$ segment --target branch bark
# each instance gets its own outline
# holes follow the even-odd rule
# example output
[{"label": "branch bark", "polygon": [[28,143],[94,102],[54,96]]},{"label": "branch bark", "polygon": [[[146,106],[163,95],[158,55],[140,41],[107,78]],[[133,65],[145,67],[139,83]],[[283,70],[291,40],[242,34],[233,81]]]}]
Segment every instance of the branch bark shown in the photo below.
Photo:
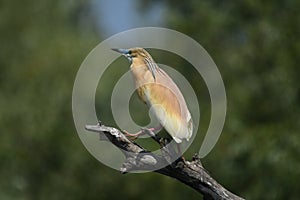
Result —
[{"label": "branch bark", "polygon": [[[107,140],[120,149],[125,156],[125,160],[121,169],[122,174],[123,173],[140,170],[150,170],[156,168],[155,172],[174,178],[194,189],[203,195],[205,200],[225,200],[229,199],[236,200],[241,200],[244,199],[232,193],[226,189],[214,179],[208,173],[201,164],[199,157],[196,154],[191,161],[187,161],[180,158],[172,163],[169,163],[165,156],[159,156],[148,151],[133,141],[129,140],[121,131],[113,127],[103,126],[100,122],[96,125],[85,125],[86,130],[99,133],[100,140]],[[162,146],[162,151],[165,151],[171,154],[170,149],[164,149],[164,140],[156,136],[155,134],[148,132],[151,137]]]}]

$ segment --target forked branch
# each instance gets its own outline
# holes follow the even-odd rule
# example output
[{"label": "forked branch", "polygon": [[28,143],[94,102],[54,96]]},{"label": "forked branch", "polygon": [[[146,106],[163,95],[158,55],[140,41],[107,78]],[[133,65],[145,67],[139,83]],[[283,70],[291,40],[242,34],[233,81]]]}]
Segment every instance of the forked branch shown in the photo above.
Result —
[{"label": "forked branch", "polygon": [[[191,161],[186,161],[180,158],[172,163],[169,163],[165,156],[156,155],[148,151],[136,143],[130,140],[119,130],[115,128],[102,125],[99,123],[96,125],[85,125],[86,130],[99,133],[100,140],[108,140],[122,151],[125,156],[125,160],[121,169],[122,174],[132,171],[157,169],[155,172],[174,178],[194,189],[203,195],[205,200],[227,199],[238,200],[244,199],[232,193],[226,189],[209,175],[209,174],[203,167],[198,157],[195,155]],[[163,147],[164,141],[160,138],[156,137],[154,134],[148,133],[151,137]]]}]

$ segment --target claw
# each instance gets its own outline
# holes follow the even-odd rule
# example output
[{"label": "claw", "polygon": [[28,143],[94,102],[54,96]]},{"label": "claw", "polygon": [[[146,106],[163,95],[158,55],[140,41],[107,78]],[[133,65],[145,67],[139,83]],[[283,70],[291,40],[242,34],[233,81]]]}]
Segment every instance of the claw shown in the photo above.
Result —
[{"label": "claw", "polygon": [[127,132],[129,131],[123,130],[124,133],[126,137],[127,137],[131,140],[133,141],[137,139],[138,139],[139,135],[141,135],[141,131],[138,132],[134,134]]}]

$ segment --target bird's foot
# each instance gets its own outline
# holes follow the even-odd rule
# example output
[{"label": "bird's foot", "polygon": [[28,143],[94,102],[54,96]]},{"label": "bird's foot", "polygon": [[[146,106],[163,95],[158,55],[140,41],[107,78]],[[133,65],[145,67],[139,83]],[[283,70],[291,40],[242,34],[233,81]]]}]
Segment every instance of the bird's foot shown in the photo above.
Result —
[{"label": "bird's foot", "polygon": [[138,139],[138,138],[140,135],[144,134],[143,131],[138,131],[138,132],[133,134],[128,132],[129,131],[123,130],[124,133],[126,137],[127,137],[131,140],[133,141],[137,139]]},{"label": "bird's foot", "polygon": [[186,161],[186,160],[183,155],[180,157],[180,160],[185,163]]},{"label": "bird's foot", "polygon": [[141,130],[136,133],[133,134],[128,132],[129,131],[123,130],[123,131],[126,137],[127,137],[131,140],[135,140],[140,136],[144,135],[148,135],[152,137],[155,137],[155,133],[153,132],[160,131],[162,129],[162,125],[157,126],[159,127],[149,128],[141,128]]}]

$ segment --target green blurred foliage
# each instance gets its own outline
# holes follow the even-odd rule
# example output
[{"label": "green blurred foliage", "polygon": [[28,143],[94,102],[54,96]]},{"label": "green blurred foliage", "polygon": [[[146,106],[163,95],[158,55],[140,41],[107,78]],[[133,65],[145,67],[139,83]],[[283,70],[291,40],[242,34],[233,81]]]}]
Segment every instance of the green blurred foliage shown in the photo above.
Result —
[{"label": "green blurred foliage", "polygon": [[[0,5],[0,126],[1,130],[0,143],[0,199],[121,199],[198,199],[202,196],[175,180],[153,173],[124,175],[101,164],[89,154],[81,143],[74,127],[71,110],[71,99],[73,83],[79,66],[89,51],[101,41],[95,27],[95,19],[90,10],[89,1],[29,0],[21,2],[1,0]],[[192,37],[205,47],[218,66],[224,80],[228,99],[228,108],[226,124],[220,139],[214,149],[203,161],[204,165],[214,177],[231,190],[248,199],[297,199],[299,195],[298,182],[300,175],[300,134],[300,92],[298,83],[300,54],[299,30],[300,18],[298,10],[300,2],[295,0],[281,1],[196,1],[168,1],[162,3],[167,8],[165,26],[182,32]],[[159,62],[174,67],[188,78],[196,91],[201,103],[201,123],[200,132],[204,132],[208,126],[210,115],[210,106],[208,93],[202,80],[184,60],[162,51],[153,51],[153,57]],[[117,78],[127,70],[113,67],[107,70],[107,78],[100,82],[97,99],[97,111],[101,112],[101,116],[108,116],[103,121],[109,124],[114,124],[109,106],[111,84],[110,74]],[[138,112],[133,112],[133,118],[142,124],[149,119]],[[138,104],[135,95],[130,106],[135,110],[145,109],[142,104]],[[156,1],[140,1],[141,12]],[[200,149],[197,144],[192,146],[187,154],[187,158]],[[115,65],[126,63],[118,60]]]},{"label": "green blurred foliage", "polygon": [[[300,89],[298,81],[300,71],[298,66],[300,50],[299,33],[300,16],[298,10],[300,6],[299,1],[215,1],[164,1],[168,7],[166,26],[180,31],[192,37],[204,46],[218,66],[224,80],[228,99],[228,110],[225,128],[215,148],[204,160],[204,164],[217,179],[230,189],[248,199],[297,199],[300,195],[297,183],[300,176],[300,133]],[[201,114],[201,118],[208,118],[209,116]]]}]

